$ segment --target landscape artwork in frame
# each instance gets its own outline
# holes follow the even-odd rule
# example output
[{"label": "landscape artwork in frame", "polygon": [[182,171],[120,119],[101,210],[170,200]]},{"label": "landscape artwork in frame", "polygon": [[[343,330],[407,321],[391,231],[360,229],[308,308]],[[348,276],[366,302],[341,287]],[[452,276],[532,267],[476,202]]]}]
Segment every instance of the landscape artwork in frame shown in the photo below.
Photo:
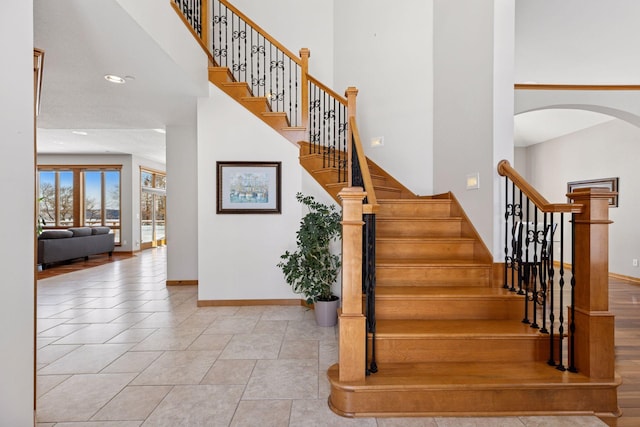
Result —
[{"label": "landscape artwork in frame", "polygon": [[246,162],[232,161],[226,162],[218,161],[217,166],[217,214],[258,214],[281,213],[280,190],[281,162]]},{"label": "landscape artwork in frame", "polygon": [[[580,188],[587,188],[591,187],[598,188],[604,188],[611,192],[618,193],[619,184],[619,178],[617,177],[611,178],[595,179],[578,181],[568,182],[567,187],[567,192],[570,193],[574,190]],[[609,199],[609,207],[618,207],[618,194],[617,194]],[[570,204],[572,202],[568,199]]]}]

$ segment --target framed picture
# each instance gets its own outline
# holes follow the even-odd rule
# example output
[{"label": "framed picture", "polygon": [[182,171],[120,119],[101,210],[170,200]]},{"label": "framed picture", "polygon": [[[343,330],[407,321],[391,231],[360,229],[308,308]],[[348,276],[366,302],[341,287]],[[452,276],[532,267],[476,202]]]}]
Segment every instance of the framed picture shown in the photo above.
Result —
[{"label": "framed picture", "polygon": [[281,214],[281,162],[244,162],[240,161],[228,162],[218,161],[217,166],[217,214]]},{"label": "framed picture", "polygon": [[[580,188],[596,187],[601,188],[605,188],[609,191],[618,193],[619,177],[609,178],[587,180],[568,182],[567,187],[567,192],[570,193],[574,190]],[[618,194],[617,194],[609,199],[609,207],[618,207]]]}]

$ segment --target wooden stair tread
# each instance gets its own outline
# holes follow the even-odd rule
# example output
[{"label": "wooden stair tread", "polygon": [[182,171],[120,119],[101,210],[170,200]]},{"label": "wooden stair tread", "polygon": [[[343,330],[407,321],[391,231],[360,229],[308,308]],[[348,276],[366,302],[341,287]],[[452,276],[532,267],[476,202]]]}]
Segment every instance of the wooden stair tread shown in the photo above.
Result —
[{"label": "wooden stair tread", "polygon": [[[341,382],[340,387],[346,389],[356,389],[360,391],[382,387],[386,390],[416,388],[461,389],[465,390],[495,387],[503,389],[518,388],[537,388],[544,389],[552,387],[574,386],[613,385],[620,383],[619,376],[612,381],[593,379],[581,374],[555,369],[544,362],[522,362],[515,364],[504,364],[488,362],[424,362],[422,363],[392,363],[378,364],[378,372],[367,376],[364,382]],[[333,365],[328,372],[330,380],[337,381],[337,365]]]},{"label": "wooden stair tread", "polygon": [[422,198],[404,199],[382,198],[378,201],[382,204],[450,204],[452,200],[446,199]]},{"label": "wooden stair tread", "polygon": [[461,339],[487,337],[494,339],[512,339],[520,337],[529,337],[539,335],[546,338],[546,336],[538,332],[538,330],[518,321],[510,320],[429,320],[402,319],[398,320],[381,319],[376,321],[376,338],[381,339],[389,337],[397,338],[401,337],[410,338],[441,337],[445,336],[449,339]]},{"label": "wooden stair tread", "polygon": [[397,221],[410,222],[450,222],[452,221],[459,222],[463,221],[463,218],[454,216],[448,217],[417,217],[405,216],[407,217],[399,216],[392,217],[384,217],[376,218],[376,222],[393,222]]},{"label": "wooden stair tread", "polygon": [[400,236],[395,237],[376,237],[376,242],[379,243],[391,242],[406,243],[445,243],[449,242],[453,243],[470,242],[475,242],[475,239],[468,237],[464,237],[446,236],[440,237],[436,236],[432,237],[418,237]]},{"label": "wooden stair tread", "polygon": [[461,286],[457,287],[439,286],[380,286],[376,288],[376,298],[393,299],[404,299],[408,298],[415,299],[425,298],[434,299],[440,298],[445,299],[455,298],[456,299],[485,299],[489,297],[512,298],[522,298],[522,296],[517,295],[503,288],[479,287],[465,287]]},{"label": "wooden stair tread", "polygon": [[440,259],[436,260],[422,259],[394,259],[376,258],[376,267],[389,267],[393,266],[402,267],[448,267],[452,268],[465,267],[483,267],[488,269],[492,269],[492,265],[488,263],[465,259]]}]

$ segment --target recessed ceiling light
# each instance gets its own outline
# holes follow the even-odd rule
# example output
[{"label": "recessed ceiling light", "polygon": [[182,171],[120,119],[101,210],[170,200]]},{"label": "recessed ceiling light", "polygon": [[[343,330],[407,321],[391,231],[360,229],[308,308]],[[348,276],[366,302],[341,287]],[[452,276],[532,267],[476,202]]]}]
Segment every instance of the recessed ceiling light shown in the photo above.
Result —
[{"label": "recessed ceiling light", "polygon": [[103,77],[109,82],[119,84],[123,84],[127,81],[125,79],[119,76],[111,74],[108,74]]},{"label": "recessed ceiling light", "polygon": [[70,132],[77,135],[81,135],[85,136],[89,134],[88,133],[84,131],[77,131],[73,130],[75,131]]}]

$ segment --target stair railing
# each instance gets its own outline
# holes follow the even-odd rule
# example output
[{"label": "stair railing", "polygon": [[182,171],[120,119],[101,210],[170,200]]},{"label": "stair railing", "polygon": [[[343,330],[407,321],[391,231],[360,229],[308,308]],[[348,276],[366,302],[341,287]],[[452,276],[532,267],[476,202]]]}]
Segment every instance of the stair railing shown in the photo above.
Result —
[{"label": "stair railing", "polygon": [[[498,173],[505,177],[504,230],[505,235],[503,285],[505,289],[523,296],[523,322],[549,336],[548,364],[562,371],[579,372],[595,378],[614,378],[613,317],[608,311],[608,199],[612,194],[600,189],[580,189],[566,195],[579,203],[551,204],[504,160],[498,164]],[[603,358],[603,353],[609,350],[610,354]]]},{"label": "stair railing", "polygon": [[312,76],[308,75],[309,91],[309,107],[308,128],[310,154],[322,154],[323,162],[323,168],[334,168],[337,173],[337,182],[348,182],[348,176],[348,120],[348,99],[339,95],[334,91],[323,84]]},{"label": "stair railing", "polygon": [[302,89],[306,84],[306,69],[303,70],[303,61],[226,0],[212,0],[212,18],[211,51],[216,65],[229,68],[237,82],[246,82],[253,96],[267,98],[272,112],[286,112],[291,127],[304,126],[302,112],[308,107],[302,103],[307,101],[302,97]]},{"label": "stair railing", "polygon": [[[309,49],[301,49],[298,57],[226,0],[212,0],[209,8],[207,0],[173,0],[173,6],[181,15],[184,22],[188,25],[200,44],[208,46],[206,50],[214,66],[228,67],[236,82],[246,82],[253,97],[266,97],[272,112],[286,112],[290,127],[306,128],[311,154],[322,154],[324,167],[337,170],[336,182],[347,182],[349,178],[348,151],[348,101],[308,73]],[[206,23],[211,22],[211,29]]]},{"label": "stair railing", "polygon": [[371,338],[367,340],[367,345],[365,351],[365,356],[367,365],[366,374],[377,373],[376,349],[375,345],[376,333],[375,298],[376,280],[376,273],[375,252],[377,200],[364,150],[361,141],[355,117],[349,117],[352,150],[351,173],[351,186],[364,188],[366,195],[363,201],[363,212],[362,216],[364,221],[362,241],[362,291],[366,298],[364,312],[366,319],[366,330]]},{"label": "stair railing", "polygon": [[[173,0],[172,5],[204,48],[213,66],[228,67],[236,82],[246,82],[253,97],[266,97],[272,111],[286,112],[290,127],[301,127],[307,130],[310,154],[322,154],[324,168],[336,169],[336,183],[344,183],[346,189],[339,194],[343,201],[343,259],[349,259],[343,265],[343,299],[341,321],[340,380],[354,379],[377,371],[375,355],[375,215],[378,206],[368,166],[355,121],[357,89],[348,88],[344,98],[308,73],[309,49],[300,49],[300,59],[226,0],[205,0]],[[362,307],[362,293],[368,295],[364,313]],[[371,344],[371,352],[367,351],[365,340]],[[352,340],[356,334],[364,339]],[[367,332],[374,338],[366,340]],[[360,197],[359,189],[365,190]],[[351,250],[359,247],[356,254]],[[362,221],[353,221],[358,216]]]}]

